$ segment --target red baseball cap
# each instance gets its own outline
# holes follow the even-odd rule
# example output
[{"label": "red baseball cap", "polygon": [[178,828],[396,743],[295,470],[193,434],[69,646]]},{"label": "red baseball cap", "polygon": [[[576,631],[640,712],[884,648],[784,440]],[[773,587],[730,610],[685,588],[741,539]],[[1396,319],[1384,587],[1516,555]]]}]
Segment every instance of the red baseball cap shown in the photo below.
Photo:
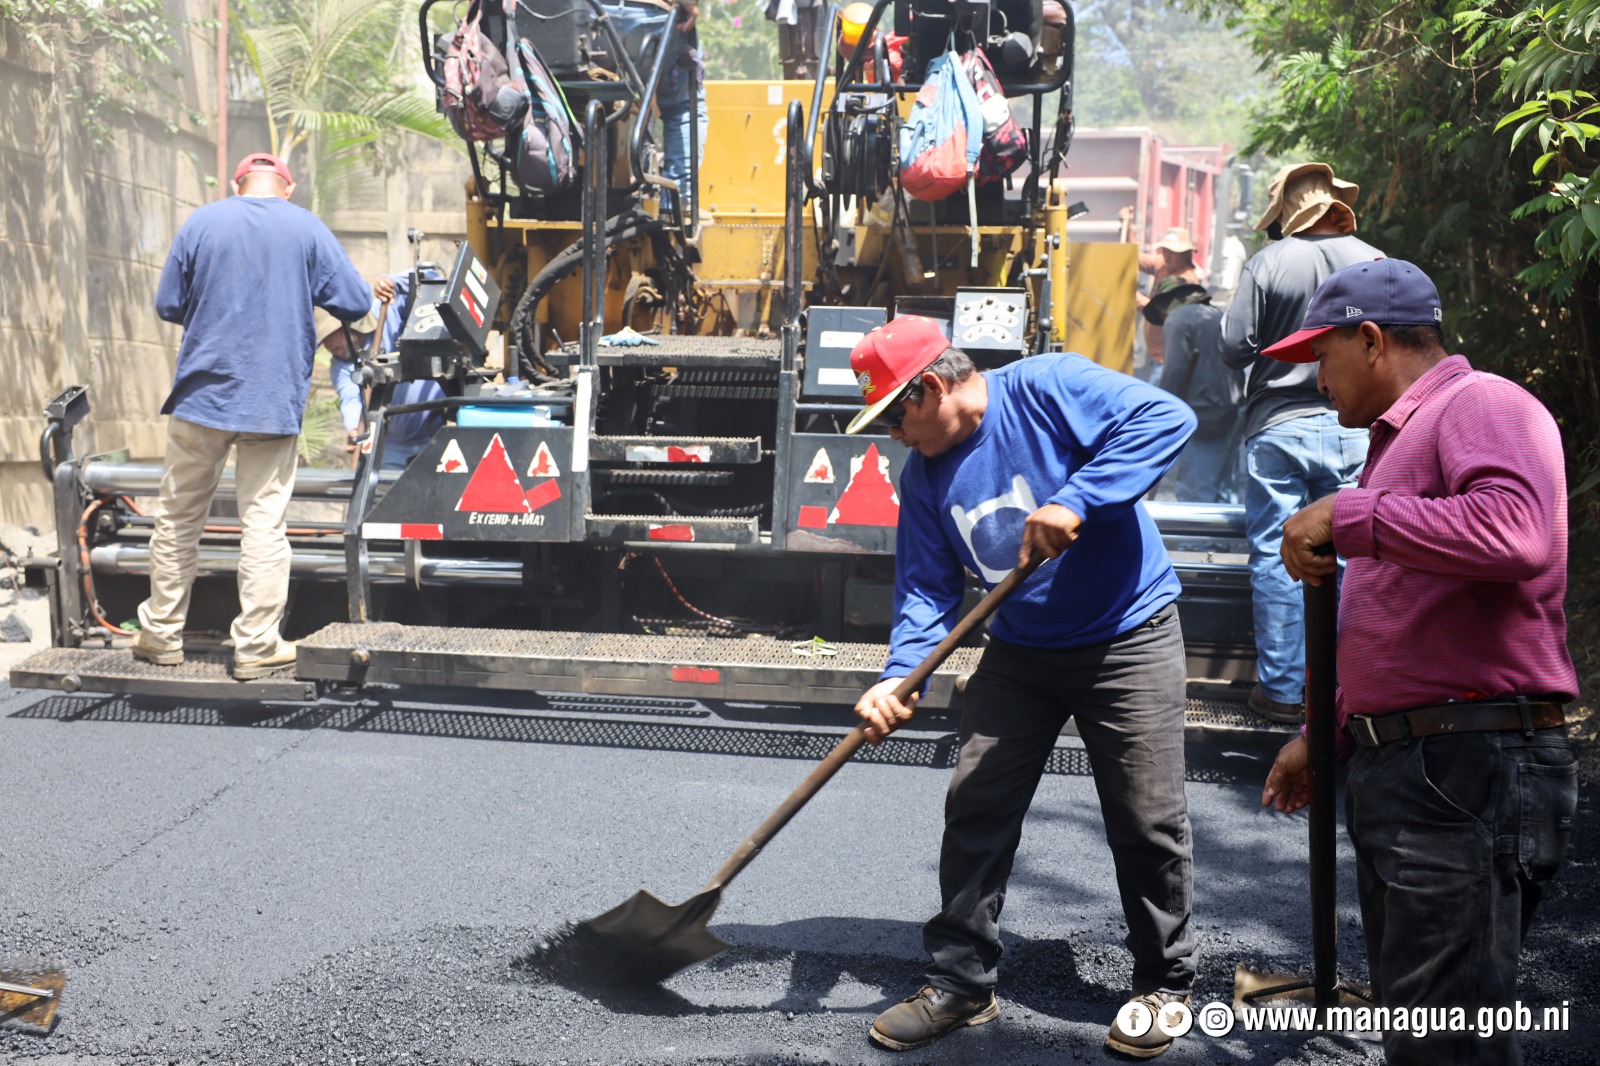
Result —
[{"label": "red baseball cap", "polygon": [[242,180],[247,173],[260,170],[270,170],[276,172],[287,184],[293,184],[293,179],[285,162],[273,154],[262,152],[248,154],[237,165],[234,177],[235,182]]},{"label": "red baseball cap", "polygon": [[852,350],[850,362],[867,406],[852,419],[846,429],[847,435],[859,432],[896,401],[910,384],[949,347],[950,343],[933,320],[917,315],[902,315],[869,332]]}]

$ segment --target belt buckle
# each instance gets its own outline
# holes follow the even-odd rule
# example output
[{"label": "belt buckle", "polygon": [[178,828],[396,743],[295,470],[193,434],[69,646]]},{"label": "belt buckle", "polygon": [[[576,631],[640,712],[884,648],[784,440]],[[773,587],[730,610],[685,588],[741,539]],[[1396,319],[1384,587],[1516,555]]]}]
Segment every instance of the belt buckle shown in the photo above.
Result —
[{"label": "belt buckle", "polygon": [[1348,720],[1348,727],[1353,738],[1361,745],[1371,747],[1379,747],[1382,742],[1379,737],[1374,720],[1371,716],[1351,716]]}]

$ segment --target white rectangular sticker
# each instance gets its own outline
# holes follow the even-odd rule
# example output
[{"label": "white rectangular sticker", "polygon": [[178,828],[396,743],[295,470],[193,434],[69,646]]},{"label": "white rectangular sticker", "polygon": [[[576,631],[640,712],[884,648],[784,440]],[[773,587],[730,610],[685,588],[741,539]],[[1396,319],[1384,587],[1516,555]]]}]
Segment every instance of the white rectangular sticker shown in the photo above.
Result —
[{"label": "white rectangular sticker", "polygon": [[826,348],[851,349],[862,340],[865,334],[863,332],[834,330],[821,332],[819,343],[821,347]]},{"label": "white rectangular sticker", "polygon": [[858,384],[855,375],[849,368],[829,367],[820,367],[817,372],[817,381],[819,385],[830,386],[854,386]]},{"label": "white rectangular sticker", "polygon": [[783,86],[780,84],[770,84],[767,90],[767,98],[769,106],[780,106],[783,102]]}]

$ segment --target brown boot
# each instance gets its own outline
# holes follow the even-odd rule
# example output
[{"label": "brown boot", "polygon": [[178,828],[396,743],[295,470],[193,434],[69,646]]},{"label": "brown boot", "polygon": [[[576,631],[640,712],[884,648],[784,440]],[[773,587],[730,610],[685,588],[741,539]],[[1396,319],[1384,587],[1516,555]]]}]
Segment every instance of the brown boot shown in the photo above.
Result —
[{"label": "brown boot", "polygon": [[1133,1013],[1138,1022],[1133,1033],[1124,1029],[1120,1019],[1114,1020],[1105,1043],[1107,1049],[1135,1058],[1153,1058],[1165,1052],[1172,1045],[1174,1038],[1163,1031],[1163,1022],[1166,1029],[1173,1029],[1178,1017],[1169,1016],[1163,1017],[1163,1011],[1172,1011],[1175,1005],[1187,1006],[1189,996],[1158,992],[1149,992],[1135,995],[1124,1008],[1137,1004],[1144,1009]]},{"label": "brown boot", "polygon": [[1253,688],[1247,700],[1247,706],[1252,712],[1269,721],[1284,724],[1299,724],[1303,722],[1303,705],[1299,703],[1288,703],[1271,699],[1266,693],[1262,685],[1258,683]]},{"label": "brown boot", "polygon": [[1000,1014],[998,1004],[992,992],[979,999],[969,999],[927,984],[914,995],[879,1015],[869,1033],[870,1040],[882,1048],[899,1051],[915,1049],[926,1045],[958,1027],[979,1025],[992,1020]]}]

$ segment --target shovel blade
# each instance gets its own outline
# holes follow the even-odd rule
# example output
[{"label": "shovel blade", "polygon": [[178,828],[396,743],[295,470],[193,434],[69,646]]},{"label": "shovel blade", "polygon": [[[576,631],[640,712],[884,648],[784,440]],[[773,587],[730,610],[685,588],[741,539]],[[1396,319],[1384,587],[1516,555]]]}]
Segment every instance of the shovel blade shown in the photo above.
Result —
[{"label": "shovel blade", "polygon": [[680,904],[672,905],[643,889],[620,905],[582,924],[584,929],[595,939],[598,950],[606,955],[619,974],[632,974],[635,981],[654,982],[725,952],[731,945],[705,928],[720,899],[720,889],[700,893]]},{"label": "shovel blade", "polygon": [[65,968],[62,964],[34,959],[0,958],[0,983],[51,993],[44,997],[0,988],[0,1027],[38,1035],[47,1035],[53,1026],[66,980]]}]

